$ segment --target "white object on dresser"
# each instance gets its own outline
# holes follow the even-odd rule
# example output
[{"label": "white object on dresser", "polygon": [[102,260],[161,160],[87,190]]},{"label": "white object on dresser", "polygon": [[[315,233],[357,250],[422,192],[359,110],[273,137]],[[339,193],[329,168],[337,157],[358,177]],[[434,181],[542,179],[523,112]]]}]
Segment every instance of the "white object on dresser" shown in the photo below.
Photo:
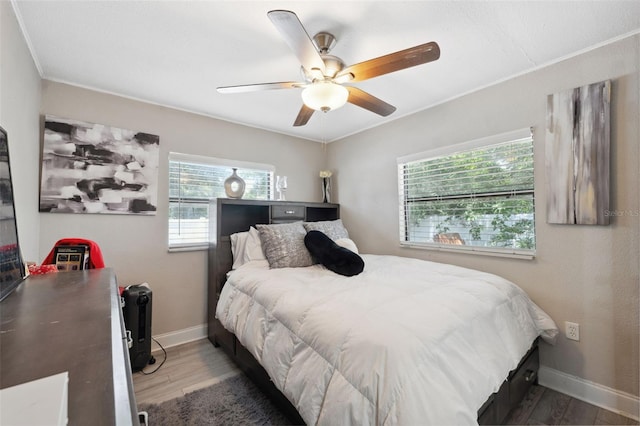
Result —
[{"label": "white object on dresser", "polygon": [[0,390],[0,424],[18,426],[25,425],[68,425],[68,384],[69,380],[68,371]]}]

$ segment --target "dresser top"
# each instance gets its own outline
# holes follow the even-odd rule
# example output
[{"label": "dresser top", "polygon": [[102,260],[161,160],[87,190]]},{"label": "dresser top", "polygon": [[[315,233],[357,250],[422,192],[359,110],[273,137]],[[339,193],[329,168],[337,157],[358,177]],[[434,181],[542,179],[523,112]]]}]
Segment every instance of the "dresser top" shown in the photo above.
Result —
[{"label": "dresser top", "polygon": [[[118,297],[115,275],[111,269],[92,269],[83,271],[64,272],[30,276],[9,296],[0,303],[0,369],[0,388],[5,388],[67,371],[69,375],[68,413],[70,424],[95,424],[97,418],[100,424],[115,424],[117,416],[116,403],[120,392],[130,393],[126,388],[114,391],[114,379],[124,371],[125,360],[122,356],[117,362],[123,343],[119,327],[119,306],[114,299]],[[131,410],[125,410],[125,417],[131,418]]]}]

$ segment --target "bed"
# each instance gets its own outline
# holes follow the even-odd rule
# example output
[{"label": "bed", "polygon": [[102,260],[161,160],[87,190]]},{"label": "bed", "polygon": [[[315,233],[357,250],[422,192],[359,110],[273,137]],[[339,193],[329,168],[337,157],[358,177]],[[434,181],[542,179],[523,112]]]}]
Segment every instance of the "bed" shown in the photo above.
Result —
[{"label": "bed", "polygon": [[[290,231],[306,224],[357,250],[353,242],[340,235],[339,206],[319,203],[256,202],[219,199],[215,206],[217,227],[210,252],[210,337],[214,344],[223,347],[250,377],[278,402],[294,421],[317,424],[500,424],[537,378],[539,337],[552,342],[557,332],[555,324],[519,287],[498,276],[454,266],[408,258],[360,254],[365,269],[359,274],[347,277],[331,271],[321,264],[287,267],[301,248],[282,248],[283,242],[291,239]],[[275,229],[283,235],[274,242],[267,238]],[[260,258],[261,251],[271,255]],[[258,251],[256,241],[263,243]]]}]

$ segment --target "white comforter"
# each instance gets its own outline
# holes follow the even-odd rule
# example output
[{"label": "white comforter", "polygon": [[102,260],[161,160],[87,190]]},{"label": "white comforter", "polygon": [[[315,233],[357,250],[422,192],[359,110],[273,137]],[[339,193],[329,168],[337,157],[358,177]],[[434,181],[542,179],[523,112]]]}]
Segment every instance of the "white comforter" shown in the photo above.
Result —
[{"label": "white comforter", "polygon": [[557,333],[556,325],[519,287],[498,276],[449,265],[393,256],[362,255],[366,265],[363,274],[348,278],[338,275],[318,265],[305,268],[270,269],[250,263],[231,273],[221,295],[215,314],[264,367],[277,387],[289,398],[307,424],[344,425],[388,424],[415,425],[476,424],[478,410],[488,397],[497,390],[528,349],[537,335],[552,340]]}]

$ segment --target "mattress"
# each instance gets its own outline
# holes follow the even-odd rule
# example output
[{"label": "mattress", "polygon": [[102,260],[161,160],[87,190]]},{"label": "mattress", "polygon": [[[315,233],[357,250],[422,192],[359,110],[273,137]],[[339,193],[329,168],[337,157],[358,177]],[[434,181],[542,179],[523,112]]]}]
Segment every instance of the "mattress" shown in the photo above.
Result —
[{"label": "mattress", "polygon": [[379,425],[436,424],[476,424],[478,408],[496,391],[528,350],[536,336],[553,343],[558,331],[553,321],[515,284],[496,275],[450,265],[394,256],[362,255],[366,266],[362,273],[353,277],[342,277],[318,265],[301,268],[269,269],[265,261],[252,261],[230,273],[216,308],[216,316],[227,330],[231,331],[265,369],[276,386],[291,401],[307,424],[375,424]]}]

